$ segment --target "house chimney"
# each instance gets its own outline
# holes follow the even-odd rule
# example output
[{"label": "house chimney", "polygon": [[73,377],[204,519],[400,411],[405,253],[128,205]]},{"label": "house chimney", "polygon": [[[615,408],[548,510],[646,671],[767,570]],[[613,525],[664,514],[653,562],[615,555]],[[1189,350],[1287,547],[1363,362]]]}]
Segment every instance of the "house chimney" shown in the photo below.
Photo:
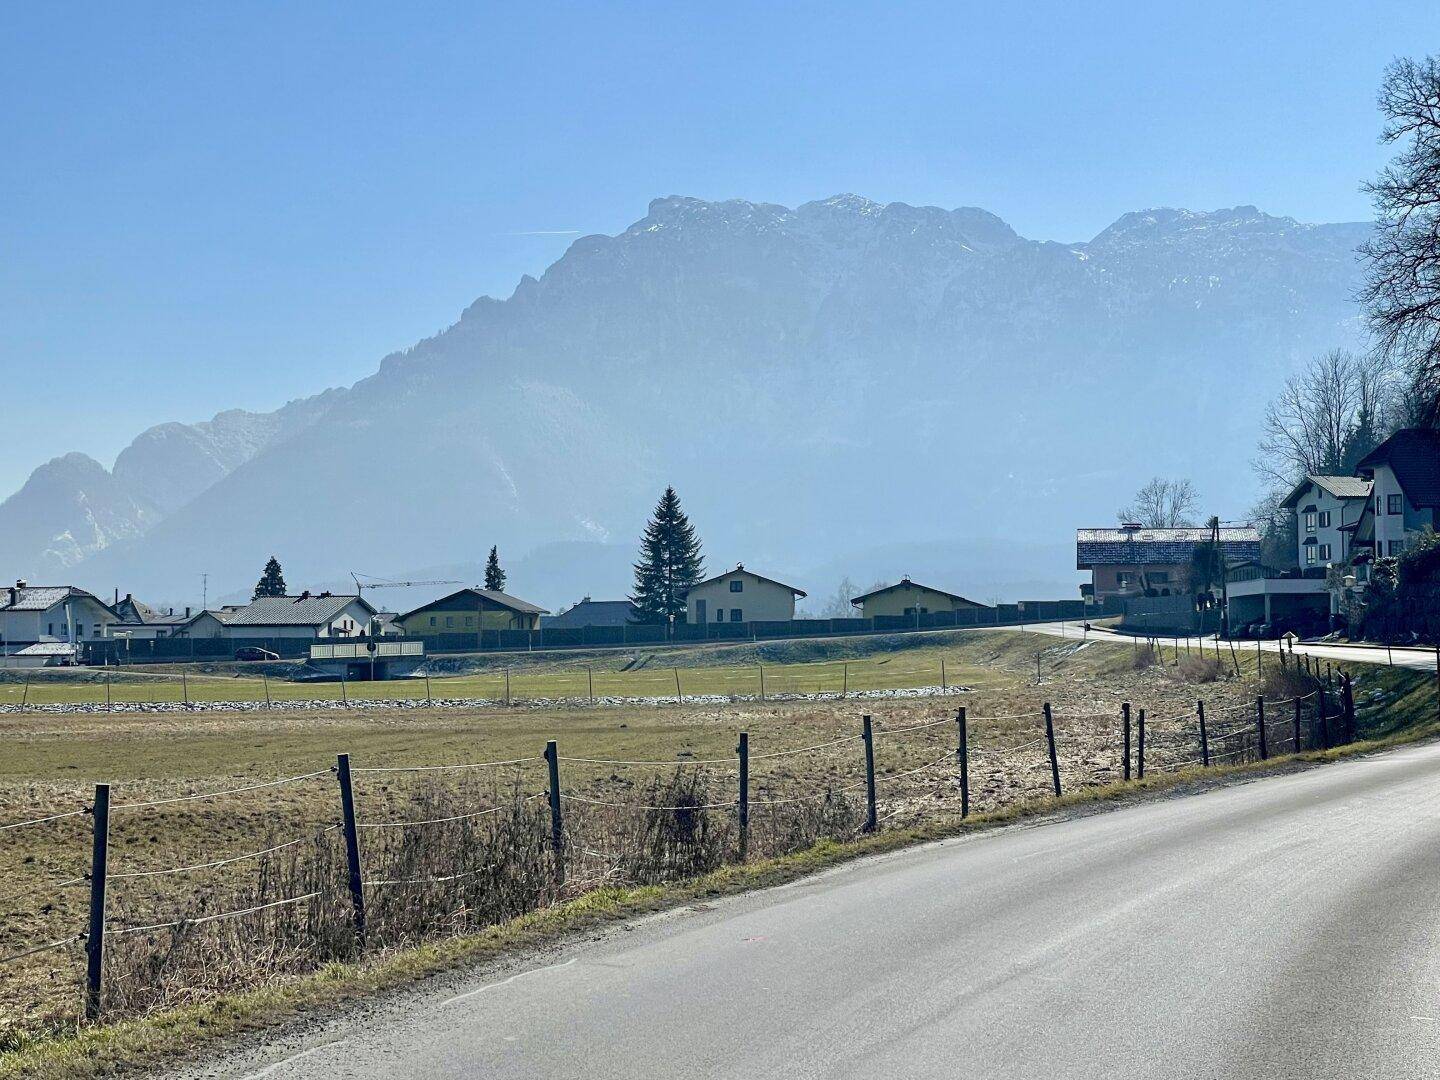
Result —
[{"label": "house chimney", "polygon": [[191,609],[188,605],[185,609],[185,616],[188,618],[191,614]]}]

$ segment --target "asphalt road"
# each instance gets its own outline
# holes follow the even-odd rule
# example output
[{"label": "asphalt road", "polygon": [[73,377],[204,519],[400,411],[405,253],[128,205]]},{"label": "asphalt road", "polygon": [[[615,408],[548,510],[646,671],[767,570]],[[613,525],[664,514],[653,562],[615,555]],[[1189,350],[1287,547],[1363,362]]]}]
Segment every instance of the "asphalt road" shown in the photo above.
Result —
[{"label": "asphalt road", "polygon": [[859,863],[789,886],[647,920],[506,972],[455,979],[442,989],[416,992],[326,1028],[230,1056],[188,1076],[466,1078],[924,1078],[1153,1077],[1157,1078],[1434,1077],[1440,1074],[1440,744],[1048,823],[1010,828]]},{"label": "asphalt road", "polygon": [[[1437,653],[1434,647],[1396,647],[1387,650],[1384,646],[1317,643],[1296,643],[1292,649],[1287,647],[1286,651],[1337,661],[1367,663],[1434,671],[1437,665]],[[1071,639],[1109,640],[1125,644],[1134,642],[1136,635],[1115,632],[1107,628],[1093,625],[1086,631],[1082,622],[1059,621],[1003,629],[1039,633]],[[1178,638],[1181,648],[1203,649],[1208,654],[1215,650],[1217,639],[1212,635],[1207,637]],[[1258,643],[1253,640],[1237,640],[1232,643],[1237,653],[1254,654]],[[1261,651],[1268,655],[1277,653],[1281,647],[1278,641],[1267,640],[1258,642]],[[1156,638],[1168,650],[1176,639],[1168,634]],[[1231,643],[1222,641],[1219,646],[1221,657],[1228,657]]]}]

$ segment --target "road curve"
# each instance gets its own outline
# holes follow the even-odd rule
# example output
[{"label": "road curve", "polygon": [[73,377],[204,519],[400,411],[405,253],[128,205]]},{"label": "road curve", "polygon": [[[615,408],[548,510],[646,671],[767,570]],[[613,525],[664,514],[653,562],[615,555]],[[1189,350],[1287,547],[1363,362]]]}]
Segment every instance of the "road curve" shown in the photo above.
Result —
[{"label": "road curve", "polygon": [[996,831],[861,862],[792,885],[647,920],[518,968],[412,994],[294,1041],[249,1048],[184,1075],[322,1079],[343,1077],[490,1078],[828,1077],[1149,1078],[1433,1077],[1440,1074],[1440,745],[1427,745],[1097,814]]}]

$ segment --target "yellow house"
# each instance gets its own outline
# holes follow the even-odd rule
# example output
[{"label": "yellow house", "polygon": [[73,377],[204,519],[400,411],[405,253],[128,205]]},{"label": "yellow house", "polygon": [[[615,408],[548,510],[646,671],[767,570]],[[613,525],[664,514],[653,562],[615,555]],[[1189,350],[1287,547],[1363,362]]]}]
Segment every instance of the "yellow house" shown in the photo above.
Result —
[{"label": "yellow house", "polygon": [[476,633],[480,630],[537,629],[540,615],[549,614],[547,610],[502,592],[475,588],[466,588],[398,616],[393,621],[410,637],[421,637],[452,633]]},{"label": "yellow house", "polygon": [[983,608],[987,606],[955,594],[914,583],[906,576],[898,583],[881,588],[852,599],[851,604],[860,607],[862,616],[866,618],[881,616],[909,616]]}]

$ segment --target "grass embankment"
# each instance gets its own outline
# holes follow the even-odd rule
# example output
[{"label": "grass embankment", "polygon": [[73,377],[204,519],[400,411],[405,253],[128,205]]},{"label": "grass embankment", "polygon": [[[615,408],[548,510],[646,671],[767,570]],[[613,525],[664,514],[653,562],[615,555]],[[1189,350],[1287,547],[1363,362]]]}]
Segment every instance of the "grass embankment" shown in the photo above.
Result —
[{"label": "grass embankment", "polygon": [[[1012,687],[949,699],[557,710],[348,711],[176,716],[0,716],[0,823],[28,817],[32,810],[80,805],[97,778],[113,782],[118,803],[213,789],[326,768],[337,749],[350,752],[357,766],[435,764],[527,757],[533,762],[504,772],[485,792],[445,774],[369,774],[357,778],[361,820],[405,814],[417,797],[465,799],[544,789],[538,753],[547,738],[559,738],[562,756],[653,761],[730,757],[738,730],[750,730],[752,755],[810,745],[857,733],[862,712],[876,714],[878,771],[883,776],[917,767],[954,747],[952,724],[886,737],[885,732],[947,715],[960,703],[970,710],[972,803],[978,813],[965,827],[1051,808],[1043,747],[1005,757],[992,752],[1031,740],[1041,731],[1039,702],[1053,701],[1067,802],[1091,801],[1175,783],[1194,754],[1183,733],[1151,738],[1144,785],[1118,785],[1117,705],[1129,699],[1155,717],[1184,713],[1201,696],[1219,713],[1254,699],[1256,681],[1217,676],[1214,664],[1137,662],[1131,647],[993,632],[944,643],[959,681]],[[82,963],[78,951],[46,953],[0,973],[0,1012],[9,1022],[0,1037],[27,1049],[0,1060],[0,1075],[88,1075],[100,1063],[171,1052],[202,1038],[263,1023],[303,1006],[402,982],[441,968],[540,942],[574,928],[660,906],[779,881],[861,854],[951,834],[960,827],[953,769],[941,768],[881,786],[881,834],[850,843],[825,842],[741,867],[726,867],[695,882],[597,891],[480,933],[409,949],[381,950],[361,964],[335,964],[274,980],[256,991],[76,1032],[73,1023]],[[111,871],[160,868],[253,849],[336,819],[334,780],[322,777],[286,788],[115,815]],[[88,821],[83,818],[0,835],[0,880],[31,887],[27,895],[0,897],[0,955],[76,931],[84,921],[84,889],[47,887],[85,869]],[[1434,698],[1426,678],[1414,672],[1356,667],[1362,735],[1397,740],[1434,729]],[[849,742],[811,754],[753,763],[752,798],[822,790],[863,779],[859,743]],[[197,887],[222,895],[238,865],[219,872],[112,882],[112,922],[118,925],[186,910]],[[656,771],[567,762],[562,770],[565,789],[617,801],[636,797]],[[721,792],[733,787],[733,769],[718,765],[703,770]],[[897,658],[925,657],[926,649],[910,649]],[[1039,657],[1043,683],[1030,683]],[[763,828],[765,808],[751,812]]]}]

